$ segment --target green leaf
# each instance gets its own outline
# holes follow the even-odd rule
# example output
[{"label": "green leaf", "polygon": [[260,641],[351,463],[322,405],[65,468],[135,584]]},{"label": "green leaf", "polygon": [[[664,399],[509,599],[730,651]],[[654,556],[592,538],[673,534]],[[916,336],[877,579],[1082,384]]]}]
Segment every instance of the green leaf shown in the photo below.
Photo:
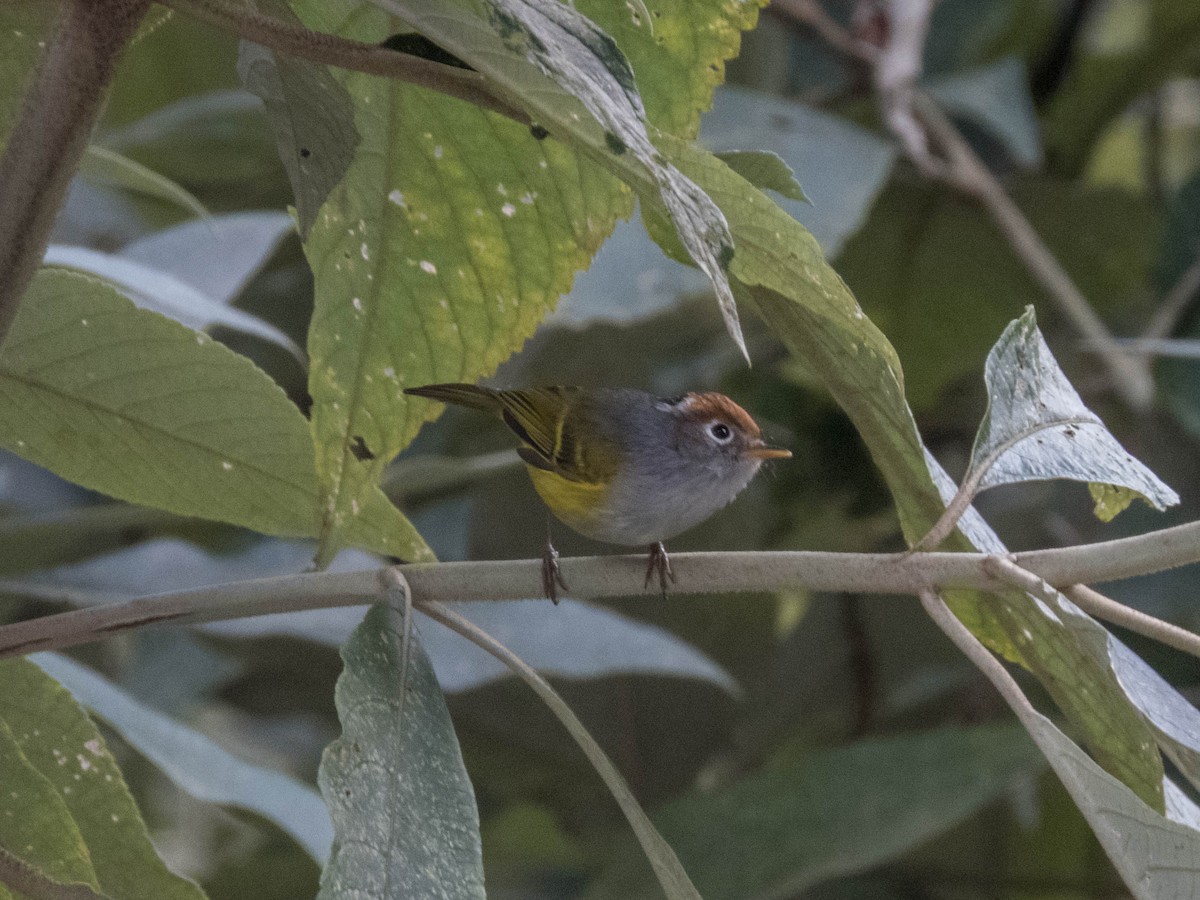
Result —
[{"label": "green leaf", "polygon": [[196,216],[205,217],[209,214],[201,202],[179,184],[147,167],[115,151],[92,143],[87,147],[80,162],[78,174],[91,181],[112,186],[166,201]]},{"label": "green leaf", "polygon": [[1030,732],[1083,814],[1134,897],[1140,900],[1182,900],[1195,896],[1200,886],[1200,833],[1193,828],[1168,819],[1149,807],[1123,784],[1101,768],[1046,718],[1032,711]]},{"label": "green leaf", "polygon": [[[147,835],[145,824],[99,731],[70,696],[35,664],[25,660],[11,660],[0,663],[0,715],[24,758],[50,784],[73,819],[101,891],[113,900],[138,900],[152,896],[158,900],[203,900],[203,892],[190,882],[170,872],[156,854]],[[26,816],[33,810],[20,810]]]},{"label": "green leaf", "polygon": [[[325,66],[295,57],[276,53],[260,45],[243,41],[239,52],[238,73],[245,87],[262,99],[268,110],[268,121],[274,130],[276,145],[292,186],[301,237],[307,236],[323,203],[348,170],[359,141],[351,98],[345,87]],[[300,24],[287,4],[279,0],[265,5],[274,19]]]},{"label": "green leaf", "polygon": [[321,865],[327,859],[333,834],[325,804],[315,790],[277,771],[250,763],[227,751],[208,737],[142,703],[99,674],[60,654],[38,653],[30,659],[71,692],[74,697],[108,725],[188,794],[206,802],[233,806],[259,813],[292,836]]},{"label": "green leaf", "polygon": [[[909,541],[919,540],[942,513],[944,501],[932,479],[941,468],[927,456],[904,396],[903,377],[894,350],[860,308],[808,233],[749,184],[702,150],[677,142],[665,149],[724,209],[739,249],[730,271],[780,339],[818,375],[859,430],[895,499],[904,532]],[[998,595],[954,591],[948,599],[953,609],[978,637],[1002,655],[1031,669],[1071,720],[1084,730],[1090,747],[1104,765],[1151,802],[1162,803],[1162,764],[1145,724],[1129,703],[1104,659],[1097,659],[1058,618],[1047,615],[1032,598],[1016,591]],[[964,550],[973,545],[964,538],[947,546]]]},{"label": "green leaf", "polygon": [[484,899],[478,816],[474,796],[442,694],[415,632],[407,629],[398,611],[384,603],[373,606],[342,651],[345,669],[337,684],[336,703],[344,734],[324,751],[318,779],[335,824],[334,848],[322,878],[319,900],[360,897],[394,900],[423,897]]},{"label": "green leaf", "polygon": [[628,61],[614,40],[574,7],[556,2],[531,3],[526,0],[484,0],[481,4],[435,0],[371,0],[487,76],[514,103],[555,136],[612,171],[645,196],[653,196],[662,205],[688,255],[712,282],[727,329],[743,355],[747,354],[726,269],[733,247],[725,217],[704,191],[659,153],[648,129],[647,116]]},{"label": "green leaf", "polygon": [[[1179,496],[1141,463],[1129,455],[1082,400],[1062,372],[1037,327],[1033,307],[1028,307],[1025,313],[1007,327],[989,354],[985,367],[989,406],[977,433],[964,483],[976,483],[978,492],[998,485],[1057,478],[1100,483],[1126,489],[1160,511],[1179,503]],[[1121,510],[1110,507],[1113,516]]]},{"label": "green leaf", "polygon": [[[713,793],[692,793],[668,805],[654,818],[707,900],[762,900],[797,896],[822,880],[867,870],[923,844],[1001,795],[1016,777],[1040,766],[1040,755],[1021,728],[986,726],[973,728],[950,728],[899,737],[864,741],[844,747],[810,752],[795,763],[752,775]],[[588,900],[637,900],[659,896],[644,866],[632,868],[632,854],[623,854],[600,881]]]},{"label": "green leaf", "polygon": [[1073,59],[1066,76],[1044,114],[1047,154],[1060,172],[1072,174],[1081,170],[1092,148],[1106,126],[1126,109],[1134,99],[1149,92],[1172,75],[1182,74],[1200,46],[1200,6],[1190,0],[1147,0],[1137,3],[1116,4],[1106,7],[1089,26],[1091,51]]},{"label": "green leaf", "polygon": [[1110,522],[1118,515],[1130,506],[1135,499],[1141,499],[1149,504],[1145,496],[1127,487],[1120,487],[1105,483],[1090,482],[1087,487],[1094,502],[1094,515],[1101,521],[1106,523]]},{"label": "green leaf", "polygon": [[759,189],[772,190],[786,198],[802,202],[810,202],[796,178],[794,173],[784,160],[774,153],[767,151],[730,151],[714,154],[736,173]]},{"label": "green leaf", "polygon": [[1001,142],[1012,160],[1022,167],[1034,167],[1042,162],[1041,143],[1036,111],[1028,87],[1029,79],[1023,62],[1015,57],[1007,57],[978,69],[932,79],[923,86],[941,104],[955,114],[986,130]]},{"label": "green leaf", "polygon": [[[77,483],[128,501],[184,514],[217,519],[275,534],[312,535],[318,528],[317,488],[306,424],[301,414],[270,379],[248,361],[205,336],[153,313],[141,310],[104,283],[67,271],[48,269],[37,274],[0,357],[0,445]],[[351,537],[385,553],[409,548],[415,534],[402,515],[377,491],[378,499],[368,506]]]},{"label": "green leaf", "polygon": [[[316,280],[316,308],[309,338],[317,467],[324,494],[323,560],[345,541],[341,533],[374,490],[385,464],[410,442],[436,405],[402,395],[402,388],[437,381],[475,381],[491,372],[526,341],[611,231],[616,220],[632,212],[630,192],[615,179],[554,140],[537,140],[528,129],[497,115],[427,91],[352,73],[337,73],[358,104],[355,121],[363,142],[345,179],[330,196],[304,247]],[[660,121],[694,127],[721,61],[736,50],[738,27],[753,20],[754,8],[703,0],[698,10],[684,0],[670,0],[661,7],[663,42],[633,40],[631,54],[643,72],[662,76],[650,108]],[[295,7],[310,27],[368,41],[380,41],[393,25],[381,13],[356,3],[306,2]],[[605,9],[629,28],[627,10]]]},{"label": "green leaf", "polygon": [[[52,783],[29,763],[6,722],[0,717],[0,781],[5,787],[5,794],[0,800],[0,856],[11,855],[44,877],[60,883],[84,883],[97,890],[98,885],[85,842],[68,808]],[[0,895],[4,895],[4,865],[0,863]]]}]

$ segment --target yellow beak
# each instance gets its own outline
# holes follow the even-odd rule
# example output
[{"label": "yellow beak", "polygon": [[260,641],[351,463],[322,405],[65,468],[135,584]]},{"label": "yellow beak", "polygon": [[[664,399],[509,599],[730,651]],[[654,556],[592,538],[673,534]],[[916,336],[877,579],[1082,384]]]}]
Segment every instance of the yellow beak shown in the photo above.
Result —
[{"label": "yellow beak", "polygon": [[783,448],[777,448],[763,445],[748,448],[745,452],[749,456],[764,460],[769,459],[785,459],[793,457],[791,451]]}]

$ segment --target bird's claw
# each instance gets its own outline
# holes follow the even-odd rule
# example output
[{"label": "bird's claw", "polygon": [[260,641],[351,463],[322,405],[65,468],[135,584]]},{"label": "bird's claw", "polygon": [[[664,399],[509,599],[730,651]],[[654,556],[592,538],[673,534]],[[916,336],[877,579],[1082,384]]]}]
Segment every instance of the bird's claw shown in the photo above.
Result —
[{"label": "bird's claw", "polygon": [[542,560],[542,585],[544,595],[556,605],[560,602],[557,589],[561,587],[565,592],[570,590],[562,575],[559,563],[559,552],[547,541]]},{"label": "bird's claw", "polygon": [[668,582],[675,583],[676,577],[672,568],[669,556],[663,543],[660,541],[650,546],[648,562],[644,584],[644,588],[648,587],[653,576],[657,572],[659,584],[664,599],[666,598]]}]

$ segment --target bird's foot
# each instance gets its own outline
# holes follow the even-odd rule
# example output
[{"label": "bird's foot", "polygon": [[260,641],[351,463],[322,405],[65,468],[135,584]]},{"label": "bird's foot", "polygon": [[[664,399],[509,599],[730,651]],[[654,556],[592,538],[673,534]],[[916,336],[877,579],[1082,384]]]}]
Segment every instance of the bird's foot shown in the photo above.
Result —
[{"label": "bird's foot", "polygon": [[675,583],[676,578],[672,568],[669,556],[662,541],[650,545],[647,570],[643,587],[648,587],[653,576],[657,572],[659,584],[664,599],[666,599],[668,582]]},{"label": "bird's foot", "polygon": [[557,589],[561,586],[564,591],[570,590],[561,573],[559,562],[559,553],[549,541],[546,542],[542,562],[542,586],[544,595],[556,605],[559,601]]}]

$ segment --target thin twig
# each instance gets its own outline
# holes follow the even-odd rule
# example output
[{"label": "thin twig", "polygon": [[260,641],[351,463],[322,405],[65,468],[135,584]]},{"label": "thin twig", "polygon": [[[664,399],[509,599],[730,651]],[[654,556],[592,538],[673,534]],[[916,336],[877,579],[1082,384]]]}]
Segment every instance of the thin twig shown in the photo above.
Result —
[{"label": "thin twig", "polygon": [[499,660],[526,683],[546,704],[581,748],[606,784],[633,829],[662,885],[672,897],[700,897],[672,849],[660,835],[638,803],[622,775],[569,707],[546,680],[512,651],[473,623],[437,602],[424,602],[417,605],[421,611],[484,650]]},{"label": "thin twig", "polygon": [[970,631],[952,612],[936,591],[922,591],[919,595],[923,607],[937,625],[972,663],[991,681],[1024,726],[1030,730],[1040,717],[1015,680],[1003,665]]},{"label": "thin twig", "polygon": [[889,27],[887,41],[875,64],[873,72],[884,120],[892,134],[899,140],[909,158],[926,177],[938,179],[945,175],[945,165],[930,152],[926,131],[915,115],[916,83],[921,73],[925,40],[935,0],[886,0]]},{"label": "thin twig", "polygon": [[315,31],[271,17],[226,0],[162,0],[163,4],[184,14],[188,14],[275,51],[344,69],[395,79],[433,90],[499,113],[524,124],[531,121],[526,113],[497,95],[486,77],[472,70],[436,62],[411,54],[394,51],[388,48]]},{"label": "thin twig", "polygon": [[[316,573],[255,580],[135,599],[118,605],[75,610],[0,627],[0,658],[78,645],[144,627],[166,624],[189,624],[275,613],[366,604],[378,598],[378,569],[354,573]],[[774,551],[676,554],[674,560],[678,581],[671,587],[672,594],[768,592],[791,586],[815,591],[913,595],[925,590],[967,588],[995,591],[1008,588],[1011,583],[987,563],[998,558],[983,553],[925,553],[869,554]],[[1142,536],[1089,545],[1016,554],[1009,558],[1019,567],[1060,587],[1133,576],[1200,561],[1200,521]],[[541,559],[408,565],[399,567],[417,602],[526,599],[539,594]],[[641,591],[645,559],[640,556],[604,556],[563,559],[560,563],[576,597],[658,596],[657,591]]]},{"label": "thin twig", "polygon": [[1179,278],[1165,296],[1144,330],[1142,337],[1148,341],[1160,340],[1169,336],[1189,305],[1200,291],[1200,255],[1198,255]]},{"label": "thin twig", "polygon": [[[1115,601],[1083,584],[1066,586],[1061,591],[1081,608],[1097,617],[1116,624],[1194,656],[1200,658],[1200,636]],[[1053,607],[1060,592],[1043,578],[1020,566],[1012,560],[999,557],[991,557],[982,564],[986,570]]]},{"label": "thin twig", "polygon": [[1099,356],[1107,368],[1115,389],[1133,409],[1146,409],[1153,400],[1154,386],[1145,361],[1127,351],[1118,344],[1075,283],[998,181],[935,102],[923,94],[917,94],[915,109],[921,120],[946,157],[949,165],[945,180],[962,192],[978,200],[992,218],[1024,265]]},{"label": "thin twig", "polygon": [[827,43],[843,54],[865,64],[873,66],[879,57],[878,48],[859,40],[826,12],[817,0],[772,0],[769,10],[788,19],[811,28]]},{"label": "thin twig", "polygon": [[[1153,400],[1154,386],[1146,359],[1119,346],[1075,283],[1006,192],[937,104],[920,91],[901,91],[885,102],[885,119],[919,170],[978,200],[991,216],[1021,261],[1102,360],[1117,392],[1135,410],[1145,410]],[[906,80],[895,76],[880,86],[879,71],[885,54],[864,52],[864,44],[827,16],[815,0],[776,0],[774,5],[784,14],[813,28],[829,45],[851,59],[872,66],[880,91],[896,82],[902,86]],[[900,45],[894,47],[896,72],[901,75],[912,71],[914,40],[922,35],[920,18],[891,21],[891,26],[903,25]],[[945,156],[946,165],[932,165],[930,155],[920,149],[925,141],[914,139],[905,110],[911,111]],[[888,0],[894,17],[897,7],[911,8],[915,17],[927,4],[927,0]]]}]

